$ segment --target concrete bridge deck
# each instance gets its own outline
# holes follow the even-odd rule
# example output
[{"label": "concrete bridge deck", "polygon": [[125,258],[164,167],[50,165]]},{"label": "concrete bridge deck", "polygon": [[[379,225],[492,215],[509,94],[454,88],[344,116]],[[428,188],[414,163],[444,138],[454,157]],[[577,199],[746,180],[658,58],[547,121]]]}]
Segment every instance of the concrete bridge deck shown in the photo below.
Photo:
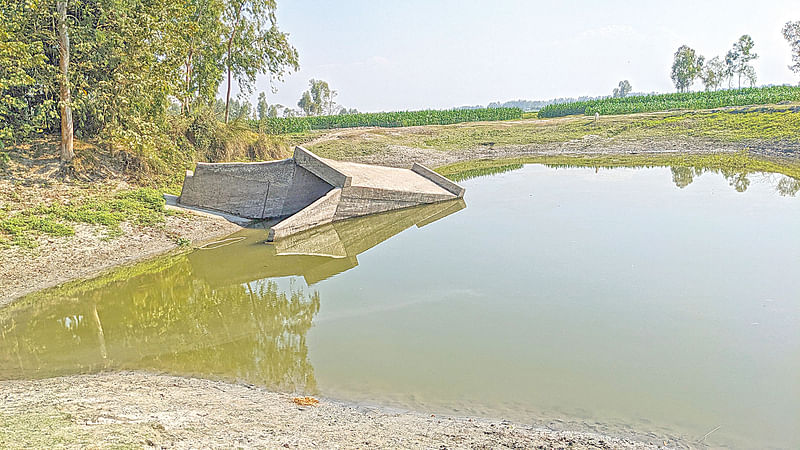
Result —
[{"label": "concrete bridge deck", "polygon": [[292,158],[286,160],[260,163],[228,163],[216,164],[198,163],[194,172],[187,173],[178,203],[186,206],[210,209],[250,219],[283,219],[270,229],[269,239],[274,240],[332,222],[371,214],[461,198],[465,195],[463,188],[422,165],[414,164],[410,169],[394,168],[338,161],[322,158],[301,147],[297,147]]}]

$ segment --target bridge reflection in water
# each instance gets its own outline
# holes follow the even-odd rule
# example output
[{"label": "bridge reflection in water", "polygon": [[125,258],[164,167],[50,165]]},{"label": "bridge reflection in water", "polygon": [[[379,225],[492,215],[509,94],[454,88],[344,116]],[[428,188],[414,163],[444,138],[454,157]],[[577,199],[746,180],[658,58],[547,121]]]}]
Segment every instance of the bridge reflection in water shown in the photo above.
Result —
[{"label": "bridge reflection in water", "polygon": [[223,247],[164,257],[114,271],[98,278],[32,294],[0,310],[0,379],[47,377],[112,370],[145,370],[248,382],[281,390],[314,393],[317,389],[305,337],[320,307],[319,293],[308,286],[359,265],[356,256],[414,225],[421,227],[465,208],[464,200],[459,199],[329,224],[265,245],[265,229],[247,229],[237,234],[245,239]]}]

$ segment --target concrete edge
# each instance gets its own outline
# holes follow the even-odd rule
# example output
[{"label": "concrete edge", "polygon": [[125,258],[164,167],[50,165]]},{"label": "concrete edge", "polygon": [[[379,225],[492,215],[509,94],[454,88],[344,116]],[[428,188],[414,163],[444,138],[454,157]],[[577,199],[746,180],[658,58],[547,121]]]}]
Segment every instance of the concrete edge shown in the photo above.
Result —
[{"label": "concrete edge", "polygon": [[[298,212],[271,227],[268,234],[267,241],[272,242],[278,239],[319,226],[327,224],[333,221],[341,197],[342,191],[340,188],[334,188],[326,194]],[[333,207],[326,211],[325,207],[327,203],[331,203]]]},{"label": "concrete edge", "polygon": [[163,194],[165,201],[165,208],[167,209],[179,211],[184,211],[203,216],[221,218],[241,226],[245,226],[253,222],[254,220],[215,210],[185,205],[181,204],[179,196],[168,194]]},{"label": "concrete edge", "polygon": [[[186,190],[187,188],[187,183],[191,183],[193,179],[194,173],[192,170],[186,170],[184,179],[182,185],[181,194],[174,199],[175,205],[180,204],[181,202],[181,198]],[[165,201],[169,202],[168,197],[176,197],[168,194],[164,194]]]},{"label": "concrete edge", "polygon": [[351,186],[352,181],[352,177],[345,174],[330,165],[323,159],[304,148],[300,146],[296,146],[293,155],[293,159],[297,164],[320,178],[324,181],[336,187],[342,188]]},{"label": "concrete edge", "polygon": [[461,198],[465,195],[465,188],[462,187],[443,176],[428,168],[418,163],[414,163],[411,168],[412,171],[425,178],[433,182],[449,192]]},{"label": "concrete edge", "polygon": [[283,163],[293,158],[285,158],[279,160],[261,161],[239,162],[224,162],[216,163],[204,162],[198,161],[200,162],[195,163],[195,171],[199,167],[206,166],[210,167],[233,166],[240,166],[263,165],[269,165]]}]

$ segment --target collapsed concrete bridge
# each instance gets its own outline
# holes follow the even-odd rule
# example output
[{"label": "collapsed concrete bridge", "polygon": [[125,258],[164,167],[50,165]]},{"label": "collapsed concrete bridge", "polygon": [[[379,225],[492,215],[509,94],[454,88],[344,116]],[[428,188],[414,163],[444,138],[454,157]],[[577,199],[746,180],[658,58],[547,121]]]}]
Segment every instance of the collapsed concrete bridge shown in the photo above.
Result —
[{"label": "collapsed concrete bridge", "polygon": [[336,161],[322,158],[298,145],[292,158],[280,161],[251,163],[198,163],[194,172],[187,171],[178,203],[187,206],[211,209],[250,219],[284,219],[270,228],[268,240],[275,240],[322,225],[355,217],[455,199],[463,197],[465,189],[422,165],[416,163],[409,169],[387,167]]}]

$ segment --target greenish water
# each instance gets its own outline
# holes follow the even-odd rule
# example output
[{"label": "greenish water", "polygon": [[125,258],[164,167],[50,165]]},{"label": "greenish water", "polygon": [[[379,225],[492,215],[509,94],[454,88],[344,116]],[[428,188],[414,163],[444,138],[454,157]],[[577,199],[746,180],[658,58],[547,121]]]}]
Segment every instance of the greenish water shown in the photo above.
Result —
[{"label": "greenish water", "polygon": [[602,431],[653,433],[653,440],[676,437],[693,444],[742,448],[800,448],[800,199],[791,179],[772,174],[705,173],[666,168],[602,170],[531,165],[505,173],[465,181],[467,202],[434,205],[329,226],[274,244],[266,244],[264,229],[246,230],[228,245],[155,260],[96,279],[34,294],[0,311],[0,378],[31,378],[132,368],[234,380],[339,399],[440,413],[500,417],[528,423]]}]

